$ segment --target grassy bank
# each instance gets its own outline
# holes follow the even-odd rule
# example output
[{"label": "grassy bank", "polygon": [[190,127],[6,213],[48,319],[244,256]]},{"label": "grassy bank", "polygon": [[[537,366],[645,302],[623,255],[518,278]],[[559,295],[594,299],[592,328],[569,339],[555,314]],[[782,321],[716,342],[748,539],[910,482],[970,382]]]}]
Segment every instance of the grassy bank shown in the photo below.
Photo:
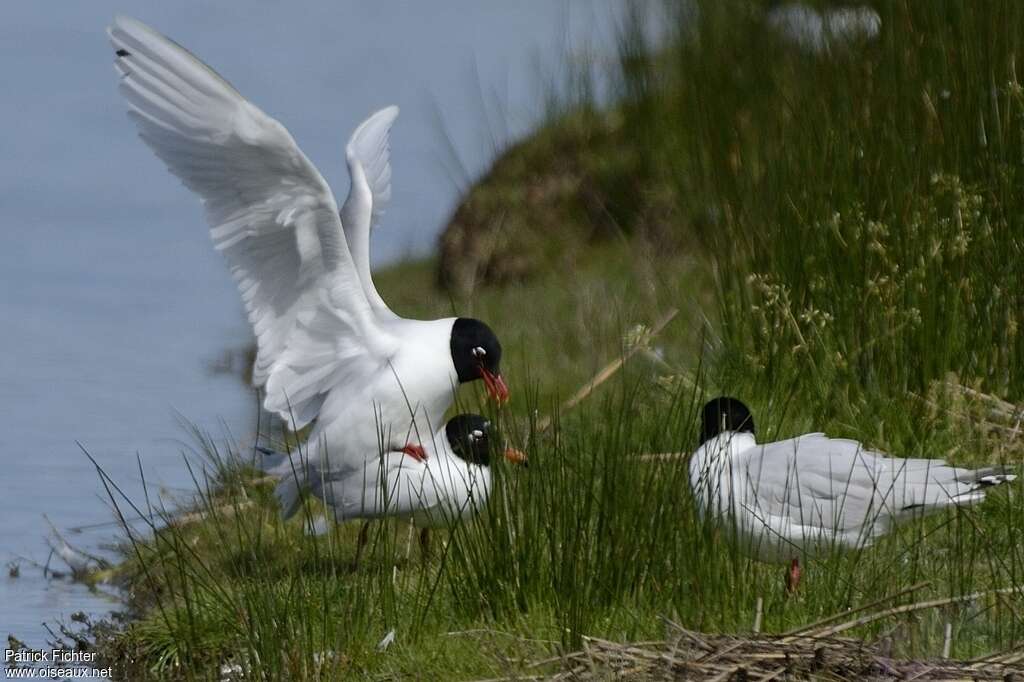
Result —
[{"label": "grassy bank", "polygon": [[[760,5],[708,3],[655,53],[643,44],[640,31],[625,28],[613,77],[620,96],[613,112],[579,109],[513,150],[468,198],[446,238],[448,255],[472,257],[472,276],[448,274],[451,293],[438,289],[435,262],[404,263],[378,275],[378,287],[400,315],[472,314],[492,322],[506,348],[505,370],[516,392],[509,409],[493,416],[513,443],[530,451],[529,470],[497,469],[498,492],[481,518],[436,536],[432,553],[424,558],[404,523],[374,524],[368,553],[354,569],[355,524],[315,537],[277,519],[267,485],[209,450],[211,478],[199,478],[207,518],[136,539],[122,568],[139,619],[104,646],[133,676],[218,677],[225,661],[268,679],[332,676],[481,678],[552,671],[530,664],[580,647],[585,635],[625,642],[664,637],[662,617],[702,632],[748,632],[761,600],[764,631],[776,633],[881,599],[922,600],[985,592],[974,599],[873,621],[848,633],[870,640],[889,638],[894,656],[937,657],[949,623],[953,657],[969,658],[1019,645],[1024,631],[1020,594],[991,591],[1024,583],[1024,500],[1018,490],[998,490],[985,505],[908,525],[866,552],[829,555],[807,565],[801,591],[787,597],[779,568],[752,562],[697,518],[686,488],[685,459],[645,460],[643,454],[687,451],[696,444],[696,412],[709,394],[733,393],[752,405],[764,439],[821,429],[899,454],[943,457],[964,465],[1022,460],[1018,405],[1024,400],[1024,358],[1019,326],[1024,309],[1023,92],[1014,73],[1024,12],[1016,3],[907,2],[879,4],[882,29],[878,39],[812,55],[766,30]],[[682,311],[622,372],[574,409],[560,414],[557,406],[671,307]],[[520,245],[536,259],[510,268],[498,261]],[[545,239],[552,214],[566,223],[565,232]],[[461,393],[462,407],[478,405],[478,386]],[[540,434],[537,419],[554,414],[552,428]],[[395,640],[381,651],[378,645],[392,629]]]}]

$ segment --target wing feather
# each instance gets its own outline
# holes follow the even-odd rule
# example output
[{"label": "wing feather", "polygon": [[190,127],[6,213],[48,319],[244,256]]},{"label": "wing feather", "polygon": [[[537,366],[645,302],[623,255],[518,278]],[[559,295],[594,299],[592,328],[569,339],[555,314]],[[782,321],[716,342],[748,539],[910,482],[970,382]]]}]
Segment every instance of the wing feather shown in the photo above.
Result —
[{"label": "wing feather", "polygon": [[134,19],[119,16],[107,31],[116,53],[115,67],[121,75],[120,88],[143,140],[184,184],[201,197],[215,247],[225,255],[258,342],[253,383],[266,389],[265,406],[300,428],[313,419],[338,377],[367,377],[393,352],[394,342],[377,325],[344,238],[335,200],[325,180],[282,125],[242,97],[229,83],[181,46]]},{"label": "wing feather", "polygon": [[351,137],[346,148],[346,157],[351,179],[351,188],[341,212],[341,218],[347,240],[367,299],[380,320],[389,320],[397,318],[378,293],[373,282],[370,266],[369,247],[371,229],[377,226],[391,197],[390,130],[399,113],[398,107],[390,106],[373,114],[358,127]]},{"label": "wing feather", "polygon": [[752,448],[745,464],[747,483],[759,491],[755,498],[762,513],[791,518],[810,525],[823,525],[842,531],[856,530],[866,523],[881,532],[888,528],[889,522],[920,509],[932,509],[975,500],[979,477],[987,472],[953,467],[941,459],[895,458],[867,449],[858,441],[829,438],[823,434],[810,434]]}]

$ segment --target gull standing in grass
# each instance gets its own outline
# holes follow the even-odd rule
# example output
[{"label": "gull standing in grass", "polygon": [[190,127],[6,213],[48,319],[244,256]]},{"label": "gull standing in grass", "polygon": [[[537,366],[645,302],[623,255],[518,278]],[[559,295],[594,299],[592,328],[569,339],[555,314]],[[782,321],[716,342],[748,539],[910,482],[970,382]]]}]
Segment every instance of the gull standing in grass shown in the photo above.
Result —
[{"label": "gull standing in grass", "polygon": [[[411,460],[399,451],[378,456],[376,451],[366,457],[363,469],[340,474],[313,470],[309,476],[309,491],[324,502],[330,509],[336,522],[357,519],[366,519],[360,534],[359,549],[365,544],[368,520],[388,517],[404,518],[421,528],[421,545],[426,549],[428,528],[449,526],[460,519],[472,517],[487,503],[492,484],[491,455],[498,450],[498,438],[490,421],[477,414],[461,414],[454,417],[426,443],[428,456],[422,461]],[[291,457],[264,449],[266,470],[274,475],[289,476],[297,462]],[[515,464],[526,464],[526,455],[515,448],[503,446],[500,453],[506,460]],[[282,515],[292,516],[300,507],[300,497],[282,501]]]},{"label": "gull standing in grass", "polygon": [[[143,140],[182,182],[201,197],[215,247],[223,253],[237,283],[258,345],[252,381],[265,392],[264,406],[297,430],[316,420],[308,440],[308,460],[337,475],[362,468],[368,453],[400,451],[418,460],[426,457],[423,440],[431,437],[452,402],[457,384],[482,378],[491,397],[501,404],[509,394],[500,372],[501,346],[491,329],[481,321],[462,317],[427,321],[401,319],[389,310],[373,286],[369,271],[368,234],[390,194],[388,132],[398,109],[380,111],[357,130],[347,150],[352,186],[340,215],[333,194],[322,176],[280,123],[243,98],[232,86],[185,49],[137,20],[119,15],[108,29],[122,92]],[[283,486],[304,485],[305,468]]]},{"label": "gull standing in grass", "polygon": [[982,501],[989,488],[1016,478],[1003,467],[988,467],[976,470],[954,467],[936,459],[900,459],[869,450],[855,440],[830,438],[821,433],[811,433],[778,442],[757,444],[753,419],[748,408],[737,399],[720,396],[703,407],[700,447],[694,453],[689,464],[690,485],[702,517],[734,528],[743,549],[757,559],[768,562],[790,562],[791,582],[799,581],[799,555],[811,555],[832,548],[863,548],[891,530],[896,523],[951,507],[971,505]]}]

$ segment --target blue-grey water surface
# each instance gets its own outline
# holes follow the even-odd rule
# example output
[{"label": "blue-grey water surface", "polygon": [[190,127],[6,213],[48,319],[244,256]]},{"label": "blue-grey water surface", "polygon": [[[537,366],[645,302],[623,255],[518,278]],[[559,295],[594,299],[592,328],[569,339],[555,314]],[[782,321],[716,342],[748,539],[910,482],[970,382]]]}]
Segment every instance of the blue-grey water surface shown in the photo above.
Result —
[{"label": "blue-grey water surface", "polygon": [[[199,54],[260,107],[283,122],[335,189],[340,203],[348,189],[343,150],[350,131],[369,113],[393,102],[403,109],[392,137],[393,201],[373,244],[376,264],[429,251],[466,182],[485,168],[494,155],[493,136],[506,141],[524,133],[541,118],[545,77],[560,71],[567,56],[613,54],[612,27],[622,8],[613,2],[362,2],[230,3],[91,0],[77,3],[6,3],[0,24],[0,130],[0,463],[0,563],[17,562],[21,577],[0,573],[0,636],[11,632],[36,647],[47,640],[43,622],[55,623],[78,611],[101,616],[117,602],[65,580],[45,580],[39,566],[48,560],[46,514],[61,530],[112,519],[99,478],[76,444],[78,440],[129,493],[140,499],[139,453],[152,493],[172,502],[186,498],[190,485],[175,410],[202,427],[219,432],[221,421],[243,440],[253,432],[253,396],[235,375],[210,371],[228,350],[243,348],[251,339],[232,280],[210,242],[197,200],[172,177],[137,138],[118,93],[104,28],[116,11],[130,12]],[[66,535],[72,543],[93,551],[119,536],[114,527]],[[447,151],[444,133],[450,136],[466,173]]]}]

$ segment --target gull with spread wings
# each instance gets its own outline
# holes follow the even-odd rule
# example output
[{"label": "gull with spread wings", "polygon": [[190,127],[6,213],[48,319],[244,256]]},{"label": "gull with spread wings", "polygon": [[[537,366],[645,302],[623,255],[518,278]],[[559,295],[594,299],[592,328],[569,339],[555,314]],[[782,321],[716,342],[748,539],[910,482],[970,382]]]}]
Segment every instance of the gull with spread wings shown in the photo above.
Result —
[{"label": "gull with spread wings", "polygon": [[[179,179],[202,199],[214,246],[226,257],[258,344],[252,381],[265,392],[264,406],[297,430],[314,423],[308,442],[308,460],[334,475],[363,468],[369,453],[402,452],[418,460],[427,457],[423,445],[440,428],[457,384],[482,379],[490,396],[500,403],[508,399],[508,389],[500,373],[501,345],[492,330],[478,319],[452,318],[426,321],[403,319],[392,312],[376,291],[369,270],[369,235],[390,196],[389,132],[398,108],[387,108],[370,117],[353,135],[346,151],[352,186],[340,213],[330,187],[283,126],[240,95],[229,83],[181,46],[137,20],[119,15],[108,29],[122,92],[142,139]],[[281,485],[302,485],[299,479]]]}]

